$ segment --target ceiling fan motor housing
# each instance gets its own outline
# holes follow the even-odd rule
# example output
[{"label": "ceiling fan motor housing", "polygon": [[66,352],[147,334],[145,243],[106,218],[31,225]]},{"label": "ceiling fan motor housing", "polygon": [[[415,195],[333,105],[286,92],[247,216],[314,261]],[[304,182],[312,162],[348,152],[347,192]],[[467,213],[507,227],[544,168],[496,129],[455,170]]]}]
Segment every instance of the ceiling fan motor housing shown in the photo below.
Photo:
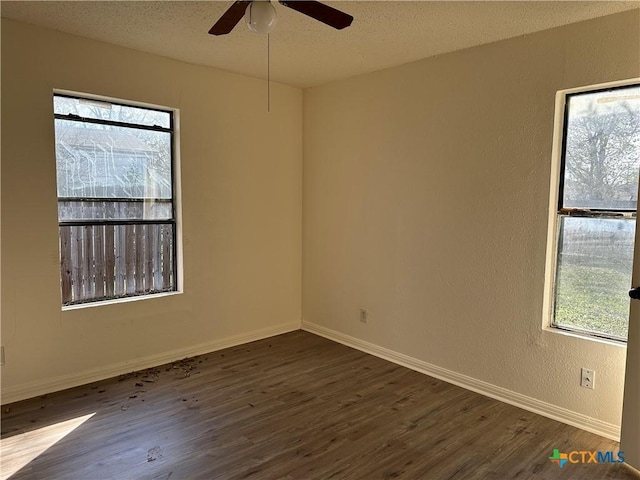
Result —
[{"label": "ceiling fan motor housing", "polygon": [[276,10],[269,0],[254,0],[247,6],[244,17],[248,27],[252,31],[261,34],[267,34],[271,32],[277,23],[277,19]]}]

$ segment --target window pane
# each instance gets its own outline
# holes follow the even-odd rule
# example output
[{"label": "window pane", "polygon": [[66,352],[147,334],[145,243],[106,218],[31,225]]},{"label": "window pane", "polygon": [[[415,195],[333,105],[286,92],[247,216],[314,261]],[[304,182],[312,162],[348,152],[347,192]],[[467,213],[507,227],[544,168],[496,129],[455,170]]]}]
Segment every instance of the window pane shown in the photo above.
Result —
[{"label": "window pane", "polygon": [[88,99],[73,98],[55,95],[54,98],[54,113],[63,115],[72,114],[87,118],[129,123],[150,126],[158,126],[166,128],[170,128],[170,113],[156,110],[120,105]]},{"label": "window pane", "polygon": [[630,218],[618,219],[605,218],[561,217],[555,299],[555,318],[554,325],[590,332],[621,339],[627,339],[629,311],[629,302],[628,291],[631,285],[631,276],[635,228],[635,220]]},{"label": "window pane", "polygon": [[133,199],[172,199],[171,177],[171,141],[169,133],[103,125],[89,124],[63,120],[55,120],[58,197]]},{"label": "window pane", "polygon": [[573,95],[568,98],[568,115],[566,131],[566,140],[563,207],[574,208],[636,211],[637,205],[638,179],[640,162],[640,86],[632,86],[615,90]]},{"label": "window pane", "polygon": [[151,199],[124,201],[96,200],[96,201],[67,198],[58,201],[59,221],[86,220],[168,220],[173,218],[173,213],[172,202],[169,200],[157,200]]},{"label": "window pane", "polygon": [[61,287],[63,305],[93,301],[164,292],[175,290],[176,280],[174,268],[175,262],[174,229],[172,224],[128,224],[126,225],[77,225],[60,227]]}]

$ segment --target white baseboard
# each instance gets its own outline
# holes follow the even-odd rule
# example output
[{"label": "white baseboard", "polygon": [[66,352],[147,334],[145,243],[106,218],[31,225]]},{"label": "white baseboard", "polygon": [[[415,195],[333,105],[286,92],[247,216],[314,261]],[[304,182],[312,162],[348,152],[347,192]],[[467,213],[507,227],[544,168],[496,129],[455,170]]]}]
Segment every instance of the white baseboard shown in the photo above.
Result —
[{"label": "white baseboard", "polygon": [[608,423],[504,388],[437,366],[371,343],[310,322],[302,321],[302,329],[359,350],[447,382],[520,408],[616,441],[620,440],[620,426]]},{"label": "white baseboard", "polygon": [[86,384],[124,374],[168,363],[185,358],[208,353],[246,343],[293,331],[300,330],[300,322],[290,322],[237,335],[226,337],[218,340],[132,360],[71,374],[64,375],[43,381],[30,382],[2,389],[1,404],[6,404],[49,393]]}]

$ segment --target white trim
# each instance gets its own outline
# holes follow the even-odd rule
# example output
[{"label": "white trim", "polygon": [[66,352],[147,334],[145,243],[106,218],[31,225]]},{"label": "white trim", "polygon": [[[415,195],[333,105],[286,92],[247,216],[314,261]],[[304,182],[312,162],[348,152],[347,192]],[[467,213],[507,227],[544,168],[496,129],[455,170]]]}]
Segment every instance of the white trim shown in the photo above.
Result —
[{"label": "white trim", "polygon": [[597,84],[580,86],[561,90],[557,93],[568,94],[579,93],[591,90],[602,90],[610,88],[622,87],[635,84],[640,81],[640,77],[632,77],[626,79],[615,81],[601,83]]},{"label": "white trim", "polygon": [[[63,95],[87,99],[88,100],[95,100],[99,102],[124,104],[128,106],[151,109],[160,110],[167,112],[173,111],[175,113],[178,109],[176,108],[138,100],[125,99],[115,96],[97,94],[64,89],[53,88],[52,90],[53,94]],[[53,113],[53,101],[51,105]]]},{"label": "white trim", "polygon": [[134,359],[76,373],[64,375],[44,381],[38,381],[26,383],[2,389],[2,405],[57,391],[82,385],[128,373],[161,365],[185,358],[208,353],[281,334],[299,330],[300,322],[289,322],[223,338],[218,340],[145,357]]},{"label": "white trim", "polygon": [[607,438],[618,441],[620,437],[620,426],[612,424],[512,391],[414,358],[409,356],[310,322],[302,321],[302,330],[310,332],[397,364],[500,401]]},{"label": "white trim", "polygon": [[566,95],[565,91],[556,92],[553,139],[551,157],[551,168],[548,212],[547,245],[545,264],[545,274],[542,327],[551,328],[553,317],[553,299],[555,290],[558,232],[558,204],[562,149],[562,143]]},{"label": "white trim", "polygon": [[63,312],[91,308],[99,307],[117,304],[134,302],[179,295],[184,293],[180,291],[168,291],[170,292],[148,293],[148,294],[117,298],[113,299],[101,300],[68,305],[64,305],[60,308]]},{"label": "white trim", "polygon": [[173,108],[173,116],[172,167],[171,171],[172,179],[173,210],[176,230],[175,235],[175,240],[176,244],[174,250],[176,253],[176,290],[180,293],[184,293],[184,260],[183,237],[182,195],[182,176],[181,171],[182,167],[181,150],[181,117],[179,108]]},{"label": "white trim", "polygon": [[551,326],[547,326],[542,329],[543,332],[550,332],[554,334],[561,335],[577,339],[585,340],[589,340],[593,342],[608,345],[614,347],[627,349],[627,342],[622,340],[616,340],[602,337],[598,337],[577,331],[565,330]]}]

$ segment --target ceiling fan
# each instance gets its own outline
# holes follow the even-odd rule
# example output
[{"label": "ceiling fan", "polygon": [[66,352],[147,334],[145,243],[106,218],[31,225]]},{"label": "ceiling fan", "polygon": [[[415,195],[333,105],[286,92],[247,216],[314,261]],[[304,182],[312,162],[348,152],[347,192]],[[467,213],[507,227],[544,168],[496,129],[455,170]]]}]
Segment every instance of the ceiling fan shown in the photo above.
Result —
[{"label": "ceiling fan", "polygon": [[[239,0],[234,2],[207,33],[214,35],[224,35],[230,33],[244,15],[250,30],[259,33],[269,33],[275,25],[276,19],[275,9],[269,0]],[[279,0],[279,3],[285,6],[317,20],[336,29],[344,29],[352,23],[353,17],[334,8],[314,0],[293,0],[289,1]]]}]

